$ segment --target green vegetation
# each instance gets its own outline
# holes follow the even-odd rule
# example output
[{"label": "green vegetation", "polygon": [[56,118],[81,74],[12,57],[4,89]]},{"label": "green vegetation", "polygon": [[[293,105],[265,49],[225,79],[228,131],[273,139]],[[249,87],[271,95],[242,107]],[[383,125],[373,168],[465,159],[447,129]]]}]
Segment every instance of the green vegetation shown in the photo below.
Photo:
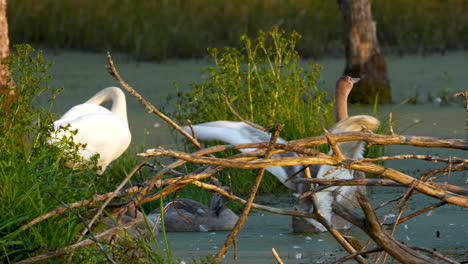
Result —
[{"label": "green vegetation", "polygon": [[[343,55],[344,49],[342,17],[337,1],[286,0],[282,1],[260,0],[221,1],[217,0],[191,1],[128,1],[108,0],[104,1],[84,0],[77,1],[69,0],[56,1],[52,0],[44,0],[33,2],[26,0],[8,1],[8,14],[11,43],[35,43],[54,48],[73,48],[82,50],[124,52],[138,58],[153,59],[201,57],[206,55],[206,47],[238,46],[240,35],[246,33],[253,36],[259,30],[267,31],[276,25],[288,31],[295,30],[305,37],[297,47],[303,56]],[[468,44],[468,20],[466,15],[468,8],[466,0],[427,0],[423,1],[405,0],[372,1],[374,18],[377,23],[379,40],[384,49],[400,53],[444,51],[448,49],[466,48]]]},{"label": "green vegetation", "polygon": [[[68,159],[79,161],[75,151],[82,146],[74,146],[71,139],[65,139],[60,142],[61,147],[52,146],[47,142],[53,127],[53,116],[48,109],[36,107],[35,103],[40,96],[51,96],[47,99],[52,104],[56,96],[62,89],[51,91],[47,85],[49,63],[44,62],[41,52],[36,52],[28,45],[16,46],[14,53],[3,63],[12,71],[14,82],[9,82],[9,87],[15,87],[16,99],[11,105],[7,105],[7,96],[0,92],[0,129],[2,133],[0,137],[0,198],[2,202],[0,206],[0,263],[12,263],[33,256],[49,252],[53,249],[59,248],[72,244],[78,239],[80,231],[84,228],[82,223],[74,213],[68,211],[41,222],[25,230],[19,228],[34,218],[62,205],[61,202],[70,203],[86,199],[97,193],[112,191],[135,163],[134,155],[126,154],[125,158],[116,162],[104,176],[97,176],[95,170],[74,171],[65,166],[62,157],[66,153]],[[98,263],[105,257],[92,246],[79,250],[74,256],[72,263]],[[160,251],[156,253],[149,247],[150,243],[139,241],[132,241],[133,245],[148,245],[137,248],[144,253],[144,258],[153,260],[155,264],[165,262]],[[127,263],[139,262],[139,258],[128,259],[130,255],[118,250],[121,245],[115,244],[116,257]],[[77,212],[82,213],[84,208],[74,208]]]},{"label": "green vegetation", "polygon": [[[310,62],[307,70],[298,65],[299,55],[296,49],[296,44],[300,37],[298,33],[294,32],[289,35],[279,29],[275,28],[267,34],[261,31],[255,41],[245,35],[242,37],[242,49],[226,48],[221,52],[216,49],[209,49],[215,65],[204,70],[209,78],[201,84],[192,84],[190,93],[180,94],[175,98],[177,107],[175,118],[179,123],[186,124],[186,120],[191,120],[194,124],[218,120],[236,120],[225,101],[223,94],[225,94],[231,104],[242,117],[269,129],[277,123],[286,124],[280,136],[287,140],[314,136],[322,133],[322,128],[330,126],[333,122],[333,102],[326,93],[319,90],[316,85],[316,80],[319,76],[320,65]],[[233,183],[233,192],[238,193],[247,193],[253,180],[253,173],[247,174],[238,170],[228,170]],[[260,191],[266,193],[276,192],[281,185],[273,176],[265,178]]]}]

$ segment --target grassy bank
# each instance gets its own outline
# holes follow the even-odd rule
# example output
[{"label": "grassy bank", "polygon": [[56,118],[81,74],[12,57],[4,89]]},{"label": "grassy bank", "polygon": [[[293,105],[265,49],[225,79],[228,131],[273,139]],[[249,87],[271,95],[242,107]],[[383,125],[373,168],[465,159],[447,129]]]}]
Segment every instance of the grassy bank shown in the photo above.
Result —
[{"label": "grassy bank", "polygon": [[[53,126],[53,120],[58,117],[49,111],[55,99],[62,88],[51,90],[47,83],[51,77],[48,73],[50,64],[44,61],[41,52],[36,52],[27,44],[12,49],[12,55],[4,62],[12,72],[14,83],[10,82],[7,88],[14,87],[16,94],[15,100],[9,105],[7,95],[0,92],[0,129],[2,133],[0,137],[0,198],[2,202],[0,206],[0,263],[13,263],[34,256],[44,254],[71,244],[77,241],[84,226],[78,214],[86,214],[86,208],[77,207],[61,214],[53,215],[28,228],[22,228],[33,219],[62,205],[86,199],[98,193],[105,193],[113,190],[137,162],[135,154],[125,153],[103,176],[97,176],[95,169],[73,170],[65,166],[62,157],[66,156],[69,161],[76,164],[81,161],[76,151],[82,146],[76,145],[69,139],[63,139],[51,146],[48,142]],[[73,263],[101,263],[105,257],[93,247],[87,247],[77,251],[74,258],[69,259]],[[155,260],[151,263],[165,263],[162,251],[153,251],[147,246],[142,248],[146,259]],[[117,253],[116,259],[122,258],[121,263],[137,263],[128,261],[129,255],[119,251],[120,243],[107,247]],[[34,104],[41,98],[46,99],[50,104],[48,108],[39,107]],[[149,242],[134,238],[133,244],[143,243],[150,246]],[[64,258],[41,262],[43,263],[64,262]]]},{"label": "grassy bank", "polygon": [[[234,46],[239,44],[240,36],[244,33],[253,36],[261,29],[267,31],[274,26],[278,26],[289,31],[293,29],[304,36],[297,48],[304,57],[343,54],[343,20],[336,1],[287,0],[283,1],[259,0],[221,1],[215,0],[195,1],[121,1],[115,0],[95,1],[89,0],[75,1],[67,0],[61,1],[45,0],[34,2],[23,0],[17,0],[8,2],[8,16],[12,43],[40,43],[49,47],[70,48],[94,51],[112,50],[126,52],[137,58],[154,59],[199,57],[207,55],[206,47]],[[410,0],[395,0],[393,1],[373,1],[373,12],[377,25],[381,44],[383,49],[401,53],[410,52],[429,52],[468,47],[468,3],[463,0],[453,0],[449,1],[437,0],[416,1]]]}]

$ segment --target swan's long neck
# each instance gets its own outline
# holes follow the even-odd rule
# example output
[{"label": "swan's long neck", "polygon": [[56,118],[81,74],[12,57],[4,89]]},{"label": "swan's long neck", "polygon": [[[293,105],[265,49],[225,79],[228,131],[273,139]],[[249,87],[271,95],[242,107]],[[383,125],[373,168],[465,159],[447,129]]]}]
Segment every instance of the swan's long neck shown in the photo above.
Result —
[{"label": "swan's long neck", "polygon": [[118,116],[127,122],[127,112],[125,95],[121,89],[116,87],[109,87],[104,89],[85,102],[85,104],[94,104],[99,105],[103,103],[103,102],[112,101],[112,105],[111,110],[112,113]]},{"label": "swan's long neck", "polygon": [[348,84],[340,80],[337,82],[336,89],[336,122],[338,122],[348,117],[348,108],[347,101],[350,90],[352,90],[347,87]]}]

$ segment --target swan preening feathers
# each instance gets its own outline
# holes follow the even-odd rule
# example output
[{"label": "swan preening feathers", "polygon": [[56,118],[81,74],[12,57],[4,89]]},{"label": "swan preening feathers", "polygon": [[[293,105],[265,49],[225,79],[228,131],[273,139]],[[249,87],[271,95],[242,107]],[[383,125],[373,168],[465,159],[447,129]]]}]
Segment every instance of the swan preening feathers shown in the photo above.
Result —
[{"label": "swan preening feathers", "polygon": [[[271,136],[269,133],[259,130],[248,125],[243,122],[227,121],[216,121],[194,125],[193,128],[198,139],[203,140],[217,140],[233,144],[238,144],[260,142],[268,142]],[[344,132],[361,131],[364,127],[369,131],[375,131],[381,123],[375,118],[367,115],[347,116],[347,98],[352,89],[354,83],[360,80],[357,78],[352,78],[348,76],[343,76],[337,81],[336,88],[336,115],[337,123],[328,130],[332,133],[340,133]],[[334,200],[348,207],[352,206],[352,201],[355,200],[355,191],[360,187],[346,186],[327,189],[316,194],[319,208],[325,218],[331,226],[337,229],[345,229],[350,227],[350,224],[332,212],[331,205]],[[293,183],[293,181],[288,180],[290,176],[301,170],[303,166],[292,166],[288,167],[277,166],[266,169],[282,182],[287,187],[293,191],[303,193],[310,190],[310,185]],[[362,177],[363,173],[353,171],[346,169],[338,169],[329,174],[326,173],[335,168],[333,166],[324,165],[320,166],[312,166],[311,170],[314,177],[322,178],[324,177],[331,178],[350,179],[358,177]],[[346,142],[338,143],[338,146],[344,156],[353,159],[362,159],[365,146],[364,142],[357,141],[355,142]],[[324,226],[312,219],[301,219],[293,218],[293,232],[321,232],[326,231]],[[308,212],[312,212],[313,208],[311,200],[303,199],[300,203],[300,210]],[[277,156],[298,156],[297,153],[285,153],[277,154]],[[184,130],[191,134],[191,128],[184,126]],[[242,149],[241,152],[247,152],[253,149]],[[284,139],[278,138],[277,142],[285,142]],[[297,174],[296,177],[303,177],[303,174]]]},{"label": "swan preening feathers", "polygon": [[[100,91],[91,98],[82,104],[76,105],[69,110],[58,120],[54,122],[54,127],[55,131],[51,136],[50,142],[53,144],[65,137],[71,137],[72,135],[71,131],[77,130],[77,134],[73,136],[73,142],[76,144],[82,144],[86,146],[82,149],[78,149],[78,154],[85,162],[90,161],[94,155],[99,154],[99,158],[97,162],[98,170],[98,174],[102,174],[110,163],[121,155],[128,147],[131,141],[131,135],[128,125],[126,103],[125,95],[121,89],[116,87],[109,87]],[[112,106],[110,110],[100,105],[107,101],[112,101]],[[66,164],[69,166],[76,166],[76,164]],[[68,126],[70,129],[62,129]]]}]

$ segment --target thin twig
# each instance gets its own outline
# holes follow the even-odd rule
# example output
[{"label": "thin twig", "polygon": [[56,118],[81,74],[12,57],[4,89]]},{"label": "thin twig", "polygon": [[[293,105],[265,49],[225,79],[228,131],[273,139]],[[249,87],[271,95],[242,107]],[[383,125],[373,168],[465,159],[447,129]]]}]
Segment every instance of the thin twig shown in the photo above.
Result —
[{"label": "thin twig", "polygon": [[[110,202],[120,191],[127,183],[136,172],[147,162],[149,158],[144,158],[138,165],[134,167],[130,173],[127,176],[114,191],[101,206],[96,213],[89,223],[90,228],[100,215],[101,215],[105,208]],[[80,239],[77,241],[79,242],[87,232],[86,228],[82,233]]]},{"label": "thin twig", "polygon": [[275,249],[276,248],[272,248],[272,253],[276,261],[280,264],[284,264],[284,263]]},{"label": "thin twig", "polygon": [[[340,164],[335,163],[334,159],[318,157],[291,157],[275,158],[271,159],[267,158],[248,162],[227,159],[207,157],[203,157],[178,151],[159,148],[149,150],[142,155],[147,156],[158,156],[162,155],[175,157],[175,158],[187,160],[191,162],[222,166],[225,167],[249,169],[258,169],[276,166],[310,165],[315,164],[323,164],[335,166]],[[395,181],[407,186],[411,186],[415,181],[413,177],[391,168],[386,168],[378,164],[361,162],[349,162],[344,167],[348,169],[357,170],[378,175]],[[468,197],[456,194],[436,187],[423,182],[417,182],[415,186],[416,190],[438,199],[454,204],[459,205],[464,207],[468,207]]]},{"label": "thin twig", "polygon": [[71,212],[77,216],[84,225],[88,231],[90,235],[92,241],[94,241],[100,250],[104,255],[108,261],[112,263],[116,263],[106,252],[103,246],[99,242],[96,238],[93,231],[92,232],[91,228],[86,221],[79,213],[74,210],[67,204],[54,195],[53,193],[49,192],[50,195],[65,207]]},{"label": "thin twig", "polygon": [[444,202],[440,202],[440,203],[427,207],[411,214],[403,218],[399,219],[396,223],[398,225],[415,217],[428,211],[435,209],[444,205],[448,203]]},{"label": "thin twig", "polygon": [[[246,221],[251,208],[259,186],[263,177],[265,171],[264,167],[258,171],[253,187],[250,192],[249,197],[242,213],[234,228],[226,240],[223,247],[219,250],[214,259],[218,263],[224,255],[231,244],[236,238],[243,226]],[[265,158],[269,158],[271,154],[270,149],[272,149],[277,139],[280,132],[284,125],[280,124],[275,127],[270,140],[269,148],[266,149],[265,154]]]},{"label": "thin twig", "polygon": [[156,108],[156,107],[146,100],[133,88],[127,83],[123,79],[117,71],[111,56],[110,52],[107,52],[107,57],[109,65],[108,71],[122,86],[125,89],[132,95],[140,101],[150,112],[154,113],[173,127],[179,132],[190,140],[196,146],[201,146],[197,139],[193,137],[188,133],[181,128],[178,124],[173,121],[167,116]]},{"label": "thin twig", "polygon": [[[82,241],[63,248],[57,249],[53,251],[41,255],[35,256],[15,263],[17,264],[26,264],[33,263],[51,258],[53,257],[60,256],[95,243],[92,239],[86,239]],[[135,219],[125,224],[112,228],[101,233],[95,236],[96,240],[101,241],[106,239],[118,233],[123,229],[127,229],[140,222],[144,219]]]},{"label": "thin twig", "polygon": [[271,131],[250,121],[245,119],[239,114],[237,112],[232,106],[227,96],[223,90],[223,97],[225,101],[226,104],[230,110],[233,115],[243,122],[252,127],[268,133],[271,133]]},{"label": "thin twig", "polygon": [[325,129],[325,134],[324,134],[326,138],[328,143],[333,151],[333,156],[337,158],[338,161],[341,161],[345,159],[345,158],[341,151],[337,145],[335,140],[331,137],[331,134],[327,131]]}]

